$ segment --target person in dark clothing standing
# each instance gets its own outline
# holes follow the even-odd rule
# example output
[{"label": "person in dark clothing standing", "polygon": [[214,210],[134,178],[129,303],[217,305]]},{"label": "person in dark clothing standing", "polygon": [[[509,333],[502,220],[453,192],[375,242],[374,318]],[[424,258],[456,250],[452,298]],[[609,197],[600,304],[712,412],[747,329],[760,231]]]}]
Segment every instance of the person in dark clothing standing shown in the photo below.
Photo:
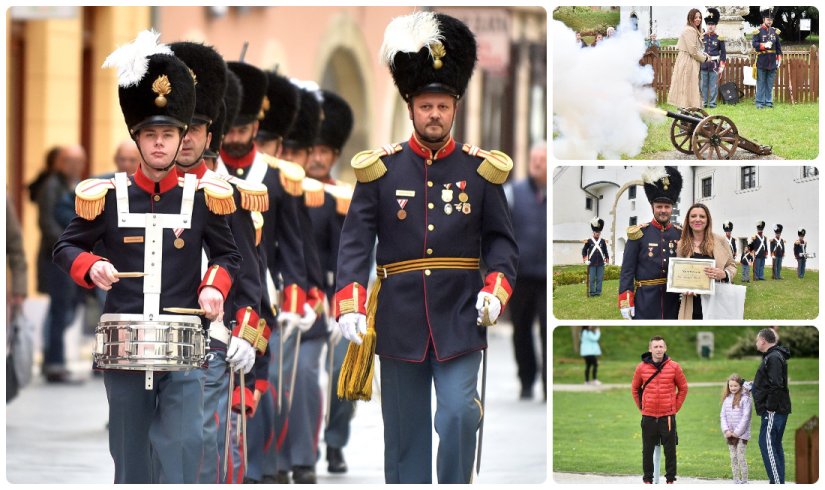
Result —
[{"label": "person in dark clothing standing", "polygon": [[782,440],[788,416],[791,412],[791,402],[788,387],[787,360],[792,356],[786,347],[778,345],[778,336],[772,328],[765,328],[758,333],[756,339],[756,349],[763,353],[763,359],[755,375],[751,391],[756,412],[761,418],[759,445],[765,467],[771,484],[785,484],[785,459]]},{"label": "person in dark clothing standing", "polygon": [[[513,218],[513,229],[520,253],[519,270],[511,304],[511,316],[513,324],[513,343],[521,387],[520,400],[532,399],[537,370],[541,369],[545,400],[546,398],[546,300],[547,282],[546,273],[547,227],[546,204],[547,197],[546,184],[546,143],[540,142],[531,149],[528,177],[513,184],[511,191],[507,195]],[[542,358],[541,366],[537,366],[534,342],[533,325],[537,316],[540,330]]]}]

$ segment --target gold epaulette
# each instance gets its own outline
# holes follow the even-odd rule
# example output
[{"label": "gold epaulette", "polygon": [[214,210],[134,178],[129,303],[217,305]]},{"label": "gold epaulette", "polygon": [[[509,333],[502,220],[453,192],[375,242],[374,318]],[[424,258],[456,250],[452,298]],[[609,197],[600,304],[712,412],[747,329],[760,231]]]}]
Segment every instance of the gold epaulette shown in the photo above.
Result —
[{"label": "gold epaulette", "polygon": [[227,215],[233,213],[236,209],[232,186],[225,180],[207,172],[198,182],[197,190],[204,190],[206,204],[212,213],[219,215]]},{"label": "gold epaulette", "polygon": [[325,185],[325,190],[331,194],[336,199],[336,212],[342,215],[346,215],[347,213],[352,199],[353,189],[350,185],[343,183],[339,183],[335,185]]},{"label": "gold epaulette", "polygon": [[757,35],[760,31],[760,29],[758,28],[751,33],[753,35]]},{"label": "gold epaulette", "polygon": [[781,34],[781,30],[776,28],[774,28],[774,30],[777,36],[779,36]]},{"label": "gold epaulette", "polygon": [[627,228],[627,236],[629,240],[637,240],[643,237],[643,230],[649,223],[644,223],[640,225],[632,225]]},{"label": "gold epaulette", "polygon": [[262,231],[264,224],[264,220],[262,212],[252,211],[250,214],[255,232],[255,244],[257,247],[260,243],[262,238]]},{"label": "gold epaulette", "polygon": [[484,159],[477,169],[477,173],[490,182],[496,184],[502,184],[506,181],[509,174],[513,167],[512,159],[506,154],[498,150],[487,151],[475,146],[464,144],[462,150],[470,155],[480,157]]},{"label": "gold epaulette", "polygon": [[302,195],[303,191],[303,181],[306,176],[305,171],[300,165],[289,161],[278,159],[277,163],[280,171],[280,183],[288,194],[298,197]]},{"label": "gold epaulette", "polygon": [[718,35],[717,34],[717,39],[720,41],[725,41],[725,40],[724,36]]},{"label": "gold epaulette", "polygon": [[230,182],[235,185],[241,197],[241,208],[248,211],[261,213],[267,211],[269,207],[269,199],[268,190],[265,184],[253,182],[231,176]]},{"label": "gold epaulette", "polygon": [[82,181],[75,187],[75,210],[77,215],[87,220],[91,221],[101,214],[104,209],[106,195],[109,190],[116,188],[112,179],[100,179],[93,178]]},{"label": "gold epaulette", "polygon": [[325,197],[323,183],[315,179],[309,178],[304,178],[302,184],[305,203],[307,207],[316,208],[323,206]]},{"label": "gold epaulette", "polygon": [[794,243],[794,245],[796,245],[800,243],[799,239],[797,239]]},{"label": "gold epaulette", "polygon": [[683,229],[681,225],[677,223],[675,223],[673,224],[674,228],[675,228],[680,231]]},{"label": "gold epaulette", "polygon": [[371,182],[377,180],[385,174],[387,169],[381,158],[398,152],[402,150],[401,144],[388,144],[378,149],[361,151],[352,158],[351,163],[358,182],[365,183]]}]

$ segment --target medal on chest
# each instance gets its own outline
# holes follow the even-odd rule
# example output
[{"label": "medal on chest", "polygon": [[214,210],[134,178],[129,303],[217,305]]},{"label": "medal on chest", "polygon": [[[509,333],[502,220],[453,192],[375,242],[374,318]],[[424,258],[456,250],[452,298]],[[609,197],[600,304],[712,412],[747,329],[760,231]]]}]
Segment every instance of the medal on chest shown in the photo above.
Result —
[{"label": "medal on chest", "polygon": [[443,184],[444,189],[442,189],[441,193],[441,197],[442,201],[446,203],[450,203],[453,199],[453,195],[452,183],[448,184]]},{"label": "medal on chest", "polygon": [[404,209],[408,202],[408,199],[397,199],[397,203],[398,203],[400,208],[397,213],[397,218],[400,220],[405,220],[407,216],[407,213],[405,209]]}]

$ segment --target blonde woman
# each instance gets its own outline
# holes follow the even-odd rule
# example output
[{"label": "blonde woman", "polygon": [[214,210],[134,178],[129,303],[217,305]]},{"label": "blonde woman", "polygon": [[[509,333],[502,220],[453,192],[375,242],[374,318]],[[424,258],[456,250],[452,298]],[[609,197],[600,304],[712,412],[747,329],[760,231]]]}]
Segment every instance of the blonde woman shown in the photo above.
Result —
[{"label": "blonde woman", "polygon": [[690,10],[687,19],[687,24],[683,30],[677,42],[678,53],[674,67],[667,102],[680,108],[696,108],[701,107],[701,98],[699,86],[700,65],[710,58],[702,49],[702,39],[703,31],[701,26],[703,19],[701,12],[695,8]]},{"label": "blonde woman", "polygon": [[[712,233],[712,222],[710,212],[704,204],[694,204],[687,212],[677,250],[677,257],[684,257],[706,259],[715,259],[714,267],[707,267],[703,270],[707,276],[719,282],[730,282],[736,273],[736,265],[729,245],[723,236]],[[699,296],[686,293],[682,298],[678,318],[680,320],[702,319],[701,300]]]}]

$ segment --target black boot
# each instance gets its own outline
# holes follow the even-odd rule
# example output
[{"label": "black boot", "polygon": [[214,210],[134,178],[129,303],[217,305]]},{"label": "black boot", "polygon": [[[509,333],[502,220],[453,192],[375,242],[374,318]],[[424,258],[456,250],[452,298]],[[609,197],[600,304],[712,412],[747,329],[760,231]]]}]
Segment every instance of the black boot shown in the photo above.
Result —
[{"label": "black boot", "polygon": [[315,471],[314,467],[310,466],[294,466],[292,469],[292,479],[293,483],[298,484],[316,484],[317,480]]},{"label": "black boot", "polygon": [[328,445],[326,455],[328,463],[328,473],[347,473],[348,468],[343,456],[342,449],[329,446]]}]

